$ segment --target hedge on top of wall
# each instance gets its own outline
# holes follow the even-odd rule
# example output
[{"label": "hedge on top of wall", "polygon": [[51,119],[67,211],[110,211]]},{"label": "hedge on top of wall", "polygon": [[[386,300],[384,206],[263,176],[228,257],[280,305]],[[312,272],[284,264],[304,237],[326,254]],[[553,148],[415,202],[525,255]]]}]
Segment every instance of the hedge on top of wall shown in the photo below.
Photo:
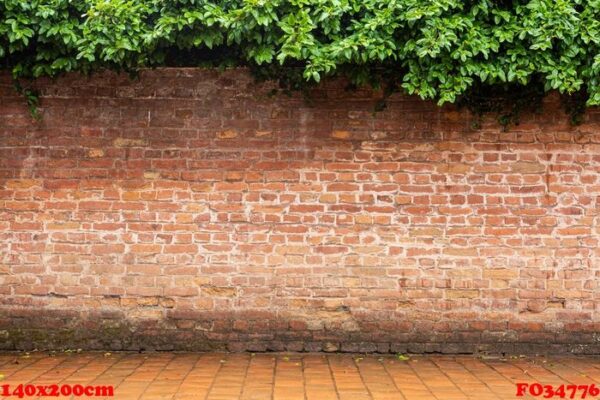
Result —
[{"label": "hedge on top of wall", "polygon": [[68,71],[88,72],[99,69],[134,71],[142,67],[167,66],[248,66],[263,78],[277,80],[287,88],[304,88],[319,81],[326,76],[347,76],[355,84],[382,86],[389,92],[400,90],[442,103],[498,96],[499,92],[535,96],[554,89],[566,94],[575,94],[589,105],[600,105],[600,0],[211,0],[0,0],[0,68],[10,70],[16,78],[52,76]]}]

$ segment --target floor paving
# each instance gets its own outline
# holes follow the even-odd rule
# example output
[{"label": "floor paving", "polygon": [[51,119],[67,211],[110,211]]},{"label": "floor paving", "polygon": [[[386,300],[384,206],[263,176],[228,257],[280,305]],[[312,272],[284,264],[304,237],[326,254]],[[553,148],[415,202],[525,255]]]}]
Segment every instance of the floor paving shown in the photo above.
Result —
[{"label": "floor paving", "polygon": [[[403,399],[409,400],[430,399],[444,400],[477,399],[582,398],[584,387],[589,388],[588,399],[600,397],[593,388],[600,387],[600,357],[531,357],[379,355],[300,353],[100,353],[68,351],[62,352],[0,353],[0,399],[30,398],[48,399],[52,390],[59,390],[59,398],[84,398],[93,391],[112,386],[113,396],[102,396],[108,392],[94,392],[93,398],[134,399],[198,399],[215,400],[238,399],[254,400],[273,399],[293,400],[362,399],[390,400]],[[551,385],[552,390],[560,390],[561,385],[571,390],[577,385],[578,390],[572,398],[568,389],[563,397],[557,392],[546,398],[547,391],[533,397],[530,387],[537,384],[543,385],[534,387],[533,394],[544,385]],[[517,383],[528,384],[523,396],[517,396]],[[70,391],[84,393],[79,396],[67,395]]]}]

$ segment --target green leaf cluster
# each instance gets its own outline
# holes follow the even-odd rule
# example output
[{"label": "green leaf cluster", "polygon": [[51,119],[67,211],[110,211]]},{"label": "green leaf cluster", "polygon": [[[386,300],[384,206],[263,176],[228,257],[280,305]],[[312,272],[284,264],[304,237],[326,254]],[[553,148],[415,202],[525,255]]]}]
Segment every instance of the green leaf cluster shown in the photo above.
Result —
[{"label": "green leaf cluster", "polygon": [[134,71],[143,67],[170,66],[249,66],[264,78],[278,80],[293,88],[306,87],[328,76],[346,76],[356,85],[368,84],[399,90],[442,103],[459,101],[465,95],[484,92],[490,88],[539,87],[544,91],[557,90],[562,94],[584,93],[588,105],[600,105],[600,0],[26,0],[0,0],[0,68],[11,70],[15,78],[53,76],[69,71],[88,72],[99,69]]}]

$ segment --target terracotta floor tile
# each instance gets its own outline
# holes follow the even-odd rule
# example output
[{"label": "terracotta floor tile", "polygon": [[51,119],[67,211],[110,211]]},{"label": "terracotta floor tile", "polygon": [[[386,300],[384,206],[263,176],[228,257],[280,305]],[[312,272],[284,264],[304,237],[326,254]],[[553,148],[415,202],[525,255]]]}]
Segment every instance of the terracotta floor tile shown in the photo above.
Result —
[{"label": "terracotta floor tile", "polygon": [[47,385],[113,385],[116,399],[154,400],[165,399],[188,400],[296,400],[454,400],[499,400],[516,398],[516,382],[549,384],[554,385],[568,384],[600,386],[600,358],[566,357],[543,358],[515,357],[511,358],[463,356],[414,356],[404,361],[390,355],[249,353],[207,353],[197,354],[175,353],[82,353],[70,352],[49,354],[37,352],[33,353],[0,353],[0,385],[8,385],[13,388],[20,384]]}]

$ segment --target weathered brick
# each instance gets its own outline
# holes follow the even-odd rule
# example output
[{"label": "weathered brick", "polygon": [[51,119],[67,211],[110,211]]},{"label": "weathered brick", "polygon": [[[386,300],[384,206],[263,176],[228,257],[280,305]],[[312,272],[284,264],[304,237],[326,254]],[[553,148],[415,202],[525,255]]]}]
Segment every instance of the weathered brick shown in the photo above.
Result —
[{"label": "weathered brick", "polygon": [[351,135],[350,132],[342,130],[336,130],[331,133],[331,137],[337,139],[346,139],[350,138]]},{"label": "weathered brick", "polygon": [[8,189],[27,189],[36,186],[40,185],[40,181],[32,179],[12,179],[14,180],[10,180],[6,181],[5,186]]},{"label": "weathered brick", "polygon": [[234,130],[226,130],[217,133],[217,137],[220,139],[233,139],[238,137],[238,132],[237,132]]},{"label": "weathered brick", "polygon": [[446,291],[446,295],[448,299],[467,298],[471,299],[473,298],[477,298],[481,295],[480,294],[478,290],[456,289],[451,289]]},{"label": "weathered brick", "polygon": [[116,147],[132,147],[137,146],[139,147],[144,146],[148,143],[146,139],[138,139],[122,138],[118,138],[113,141],[113,145]]},{"label": "weathered brick", "polygon": [[519,271],[516,269],[503,268],[501,269],[483,269],[483,277],[493,279],[516,279],[519,275]]}]

